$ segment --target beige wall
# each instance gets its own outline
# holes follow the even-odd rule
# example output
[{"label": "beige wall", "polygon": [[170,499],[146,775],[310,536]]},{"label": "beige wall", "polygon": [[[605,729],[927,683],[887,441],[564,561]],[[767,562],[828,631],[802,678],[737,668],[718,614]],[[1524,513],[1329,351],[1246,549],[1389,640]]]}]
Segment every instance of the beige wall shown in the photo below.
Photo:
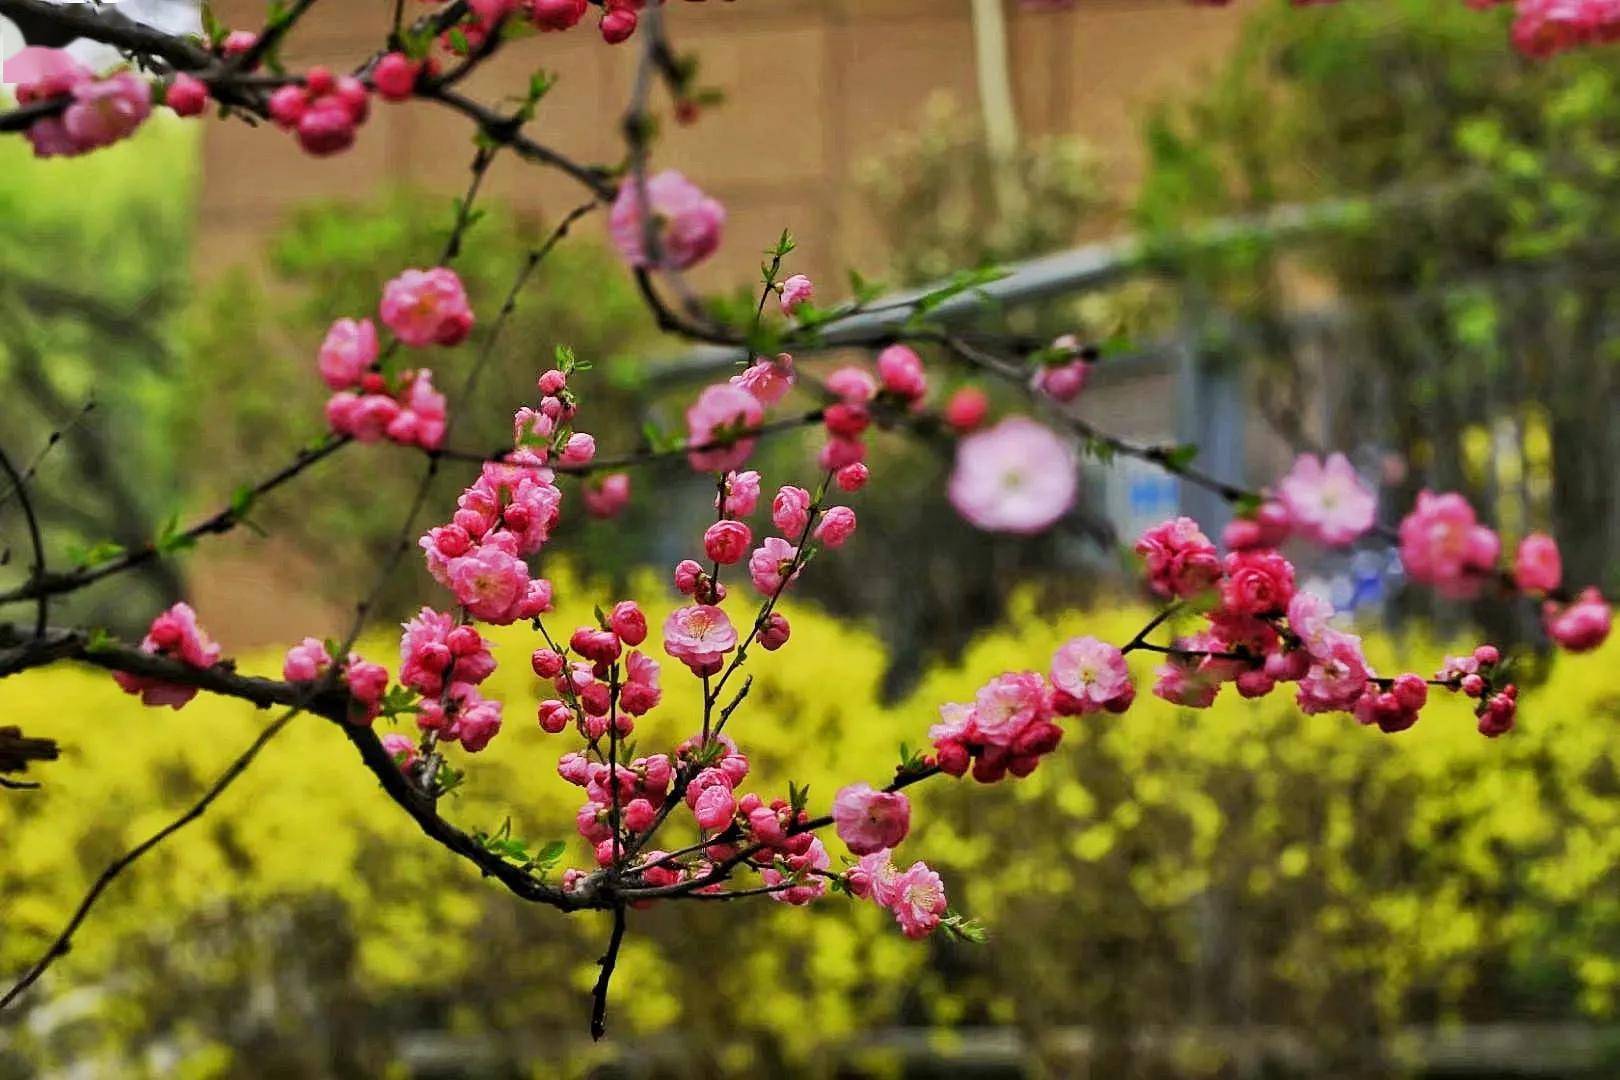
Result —
[{"label": "beige wall", "polygon": [[[917,117],[931,94],[946,89],[969,107],[976,103],[969,0],[745,0],[691,3],[671,1],[666,9],[673,40],[703,57],[703,82],[726,90],[727,103],[694,127],[668,126],[657,163],[680,168],[724,201],[732,213],[726,248],[711,274],[751,274],[759,251],[786,225],[801,239],[800,267],[818,274],[873,262],[861,257],[865,225],[853,170]],[[1143,105],[1173,88],[1190,85],[1232,39],[1241,15],[1233,9],[1194,8],[1182,0],[1083,0],[1068,13],[1024,13],[1008,0],[1017,110],[1028,134],[1079,133],[1098,146],[1121,188],[1137,168],[1136,119]],[[459,192],[471,152],[467,124],[439,108],[381,105],[350,153],[326,162],[307,159],[276,132],[229,124],[211,125],[205,145],[203,215],[208,259],[237,258],[288,206],[310,197],[363,191],[385,181],[404,180]],[[632,45],[607,47],[590,26],[529,39],[504,50],[470,86],[491,99],[542,67],[563,77],[532,129],[538,139],[584,160],[611,161],[620,153],[616,124],[638,52]],[[326,0],[304,21],[289,62],[350,63],[376,45],[386,25],[392,0]],[[529,210],[554,217],[579,201],[579,191],[564,178],[511,159],[493,169],[489,187]],[[263,0],[226,0],[214,6],[233,25],[252,26],[262,14]]]}]

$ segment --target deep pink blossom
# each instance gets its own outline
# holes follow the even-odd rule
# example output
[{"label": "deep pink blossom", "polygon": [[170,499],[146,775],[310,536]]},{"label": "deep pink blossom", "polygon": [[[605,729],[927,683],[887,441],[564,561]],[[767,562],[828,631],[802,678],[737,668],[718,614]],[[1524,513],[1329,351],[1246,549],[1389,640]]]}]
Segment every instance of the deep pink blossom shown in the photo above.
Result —
[{"label": "deep pink blossom", "polygon": [[1221,564],[1215,546],[1191,518],[1177,517],[1146,530],[1138,540],[1133,550],[1144,559],[1149,582],[1154,591],[1166,597],[1194,598],[1215,588],[1221,576]]},{"label": "deep pink blossom", "polygon": [[948,911],[948,904],[942,878],[922,861],[916,861],[893,883],[894,895],[889,906],[906,937],[916,939],[926,937],[936,929]]},{"label": "deep pink blossom", "polygon": [[1225,561],[1225,573],[1220,586],[1222,610],[1233,615],[1265,616],[1282,614],[1295,593],[1295,579],[1293,566],[1277,552],[1265,549],[1230,552]]},{"label": "deep pink blossom", "polygon": [[739,472],[733,471],[726,476],[723,503],[720,494],[716,495],[716,508],[722,511],[726,517],[739,518],[749,516],[756,509],[760,494],[760,474],[752,469]]},{"label": "deep pink blossom", "polygon": [[772,509],[773,524],[786,536],[797,539],[803,535],[807,526],[813,502],[811,494],[803,488],[787,485],[779,489],[773,500]]},{"label": "deep pink blossom", "polygon": [[[221,649],[198,625],[195,613],[187,603],[180,602],[155,617],[140,645],[141,651],[168,658],[196,668],[210,668],[220,660]],[[198,693],[195,687],[145,676],[114,671],[113,678],[125,692],[141,696],[142,703],[151,706],[169,706],[178,710]]]},{"label": "deep pink blossom", "polygon": [[767,886],[788,885],[768,894],[773,900],[797,906],[807,904],[823,895],[827,887],[827,879],[810,871],[817,870],[826,871],[830,865],[829,857],[819,838],[813,838],[803,853],[782,858],[790,871],[786,875],[774,865],[761,871],[761,878]]},{"label": "deep pink blossom", "polygon": [[814,538],[830,548],[840,548],[855,531],[857,524],[856,516],[853,510],[844,506],[833,506],[825,510],[814,532]]},{"label": "deep pink blossom", "polygon": [[1543,620],[1549,635],[1562,649],[1577,653],[1590,651],[1603,644],[1611,631],[1612,615],[1609,606],[1597,588],[1587,588],[1572,604],[1562,607],[1552,601],[1547,601],[1543,608]]}]

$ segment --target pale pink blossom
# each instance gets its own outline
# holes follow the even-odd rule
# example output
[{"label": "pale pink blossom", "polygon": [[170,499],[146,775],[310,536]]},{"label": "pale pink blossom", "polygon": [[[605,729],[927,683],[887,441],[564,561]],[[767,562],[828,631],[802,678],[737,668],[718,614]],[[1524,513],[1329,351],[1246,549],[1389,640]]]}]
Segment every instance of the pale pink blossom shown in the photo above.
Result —
[{"label": "pale pink blossom", "polygon": [[1377,496],[1361,479],[1344,454],[1334,453],[1324,462],[1313,454],[1301,454],[1277,485],[1277,498],[1287,511],[1292,524],[1303,535],[1329,546],[1343,546],[1353,542],[1373,526],[1377,507]]},{"label": "pale pink blossom", "polygon": [[1058,711],[1076,715],[1087,715],[1104,710],[1119,711],[1133,700],[1135,693],[1124,656],[1119,648],[1090,635],[1068,639],[1054,654],[1050,672],[1050,682],[1055,692],[1054,706]]},{"label": "pale pink blossom", "polygon": [[1359,636],[1331,630],[1326,632],[1320,651],[1313,656],[1313,663],[1298,684],[1297,700],[1300,710],[1308,715],[1332,711],[1350,711],[1364,692],[1373,673],[1367,664]]},{"label": "pale pink blossom", "polygon": [[903,793],[878,791],[865,782],[842,787],[835,796],[832,813],[837,834],[853,854],[866,855],[897,846],[908,834],[910,821],[910,802]]},{"label": "pale pink blossom", "polygon": [[616,517],[629,504],[631,493],[631,478],[626,472],[615,472],[587,480],[581,487],[581,496],[586,512],[592,517],[606,519]]},{"label": "pale pink blossom", "polygon": [[737,647],[738,637],[736,630],[723,610],[711,605],[695,604],[673,610],[664,623],[665,652],[685,664],[697,675],[715,674],[721,669],[725,655]]},{"label": "pale pink blossom", "polygon": [[[645,179],[644,193],[633,178],[622,183],[610,214],[609,229],[612,241],[629,264],[636,267],[656,266],[678,270],[686,269],[711,255],[718,247],[727,212],[719,202],[705,194],[677,170],[665,170]],[[646,226],[642,204],[653,215],[656,261],[646,251]]]},{"label": "pale pink blossom", "polygon": [[994,677],[976,693],[972,715],[972,729],[978,738],[993,745],[1011,748],[1030,725],[1046,717],[1048,704],[1044,683],[1040,675],[1032,672],[1009,672]]},{"label": "pale pink blossom", "polygon": [[436,345],[452,346],[464,340],[474,324],[474,317],[461,281],[455,272],[445,267],[435,267],[427,270],[408,269],[386,284],[379,308],[382,320],[402,343],[415,347]]},{"label": "pale pink blossom", "polygon": [[308,637],[289,649],[284,660],[283,677],[288,682],[313,682],[330,668],[331,658],[325,645],[319,638]]},{"label": "pale pink blossom", "polygon": [[449,561],[446,569],[450,588],[471,616],[499,625],[504,625],[539,614],[550,607],[551,585],[543,579],[531,579],[526,565],[515,555],[493,544],[482,544],[463,556]]},{"label": "pale pink blossom", "polygon": [[1033,534],[1045,530],[1065,514],[1074,502],[1078,477],[1077,464],[1071,447],[1048,428],[1025,417],[1010,417],[990,429],[962,438],[958,444],[955,468],[949,483],[949,498],[956,510],[973,525],[988,531]]},{"label": "pale pink blossom", "polygon": [[396,763],[403,770],[407,770],[416,763],[420,756],[414,741],[404,734],[396,732],[387,732],[381,736],[380,741],[383,749]]},{"label": "pale pink blossom", "polygon": [[757,428],[764,418],[763,405],[753,394],[730,384],[715,384],[706,388],[686,413],[688,428],[688,460],[693,470],[709,472],[735,470],[747,460],[757,441],[757,434],[739,435]]}]

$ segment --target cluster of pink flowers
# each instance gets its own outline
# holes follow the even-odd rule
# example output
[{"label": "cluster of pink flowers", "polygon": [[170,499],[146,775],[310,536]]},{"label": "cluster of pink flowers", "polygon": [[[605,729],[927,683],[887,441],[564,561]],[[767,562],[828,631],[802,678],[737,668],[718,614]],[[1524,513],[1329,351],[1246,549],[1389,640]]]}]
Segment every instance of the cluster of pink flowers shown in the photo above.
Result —
[{"label": "cluster of pink flowers", "polygon": [[74,156],[107,146],[131,135],[151,113],[151,89],[148,83],[129,71],[120,71],[100,78],[61,50],[30,45],[4,61],[4,81],[16,84],[16,99],[21,106],[60,98],[66,101],[61,113],[37,118],[25,131],[37,157]]},{"label": "cluster of pink flowers", "polygon": [[[1620,39],[1620,6],[1609,0],[1518,0],[1511,33],[1513,44],[1525,55],[1535,58],[1546,58],[1563,51],[1588,45],[1611,43]],[[1471,6],[1479,6],[1477,0]]]},{"label": "cluster of pink flowers", "polygon": [[[726,209],[676,170],[665,170],[646,178],[643,191],[632,179],[622,183],[610,213],[609,230],[612,241],[629,264],[637,268],[687,269],[711,255],[718,248],[726,218]],[[650,215],[655,255],[645,250],[649,225],[646,215]]]},{"label": "cluster of pink flowers", "polygon": [[997,782],[1009,774],[1020,778],[1034,771],[1041,757],[1057,749],[1064,731],[1056,722],[1059,717],[1089,715],[1104,711],[1118,713],[1127,710],[1136,696],[1121,650],[1091,637],[1079,637],[1065,643],[1053,657],[1049,682],[1036,672],[1010,672],[995,677],[979,690],[972,704],[949,703],[940,707],[941,722],[930,728],[929,735],[935,747],[935,764],[948,775],[961,776],[969,772],[981,783]]},{"label": "cluster of pink flowers", "polygon": [[[476,49],[508,19],[521,15],[536,29],[542,32],[556,32],[570,30],[583,20],[590,8],[586,0],[470,0],[468,17],[458,26],[468,49]],[[602,0],[598,31],[608,44],[617,44],[627,40],[633,35],[639,20],[638,12],[646,0]]]},{"label": "cluster of pink flowers", "polygon": [[[386,439],[431,450],[441,446],[447,424],[446,398],[434,387],[429,369],[408,370],[391,379],[379,368],[380,351],[377,330],[370,319],[341,318],[333,323],[319,351],[317,361],[322,378],[334,392],[325,409],[331,430],[366,442]],[[408,270],[386,284],[379,306],[382,320],[402,344],[417,347],[459,344],[468,334],[475,320],[459,277],[449,268],[439,267],[428,270]]]},{"label": "cluster of pink flowers", "polygon": [[867,448],[861,437],[872,422],[874,410],[916,411],[921,408],[928,389],[927,375],[920,357],[909,347],[897,344],[886,347],[877,356],[875,376],[863,367],[851,365],[834,370],[825,381],[826,389],[838,399],[823,410],[823,423],[828,439],[817,458],[821,467],[835,472],[839,486],[845,490],[857,490],[865,481]]},{"label": "cluster of pink flowers", "polygon": [[[366,660],[351,651],[342,669],[343,681],[348,690],[350,701],[349,721],[353,723],[369,726],[378,716],[389,681],[389,673],[386,667]],[[326,674],[333,662],[328,646],[318,639],[310,637],[289,649],[284,661],[283,678],[290,682],[313,682]]]},{"label": "cluster of pink flowers", "polygon": [[896,867],[888,850],[878,850],[864,856],[844,876],[846,888],[855,897],[869,899],[892,912],[906,937],[919,940],[932,933],[948,913],[948,904],[942,880],[938,874],[919,859],[903,872]]},{"label": "cluster of pink flowers", "polygon": [[421,730],[435,732],[440,741],[460,743],[467,752],[481,752],[501,729],[502,703],[484,698],[477,688],[498,666],[487,642],[475,628],[450,614],[423,607],[416,617],[404,623],[400,646],[401,663],[399,681],[422,696],[416,719]]},{"label": "cluster of pink flowers", "polygon": [[358,127],[368,118],[370,106],[369,89],[363,81],[352,75],[337,76],[328,68],[317,66],[310,68],[300,83],[290,83],[275,90],[268,100],[268,110],[273,121],[282,129],[293,132],[304,151],[315,156],[326,156],[346,150],[353,145]]},{"label": "cluster of pink flowers", "polygon": [[[172,659],[196,668],[210,668],[220,661],[221,649],[198,624],[195,612],[187,603],[180,602],[155,617],[140,645],[142,651]],[[114,671],[113,678],[126,693],[139,695],[143,704],[150,706],[169,706],[177,710],[189,702],[198,692],[195,687],[144,676]]]}]

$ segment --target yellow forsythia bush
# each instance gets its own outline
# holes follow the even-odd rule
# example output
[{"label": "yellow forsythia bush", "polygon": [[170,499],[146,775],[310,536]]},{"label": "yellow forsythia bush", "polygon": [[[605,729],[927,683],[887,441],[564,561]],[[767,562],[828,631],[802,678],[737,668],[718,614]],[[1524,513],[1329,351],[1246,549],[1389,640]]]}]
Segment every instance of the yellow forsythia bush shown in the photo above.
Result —
[{"label": "yellow forsythia bush", "polygon": [[[1405,1020],[1494,1019],[1530,1002],[1557,1015],[1613,1015],[1620,974],[1612,945],[1620,934],[1620,734],[1613,729],[1620,686],[1614,645],[1594,656],[1558,659],[1547,683],[1525,692],[1518,731],[1493,742],[1477,735],[1464,701],[1439,701],[1410,732],[1387,737],[1342,717],[1302,717],[1282,694],[1251,704],[1227,689],[1210,711],[1178,710],[1150,696],[1151,661],[1135,666],[1142,694],[1127,715],[1069,722],[1065,744],[1030,779],[987,787],[940,778],[916,788],[915,831],[900,853],[940,868],[955,907],[985,923],[989,943],[907,942],[878,908],[831,895],[806,912],[761,900],[634,911],[612,1003],[619,1046],[658,1046],[698,1073],[829,1066],[874,1028],[1017,1025],[1036,1045],[1072,1024],[1121,1036],[1148,1025],[1266,1023],[1301,1028],[1329,1056]],[[383,1067],[435,1038],[539,1069],[584,1069],[598,1052],[578,1039],[605,922],[522,904],[425,839],[381,793],[329,722],[297,719],[209,812],[119,881],[30,1000],[26,1023],[0,1034],[0,1053],[35,1063],[105,1058],[133,1071],[296,1075]],[[185,807],[271,717],[240,703],[200,697],[179,713],[142,708],[97,671],[53,669],[7,681],[7,722],[63,742],[64,759],[38,771],[44,790],[0,798],[0,966],[8,976],[32,961],[106,862]],[[877,700],[884,655],[876,638],[805,607],[790,607],[791,645],[750,661],[755,685],[731,726],[755,766],[745,790],[784,793],[788,780],[810,784],[812,807],[825,806],[842,782],[886,779],[903,740],[919,746],[940,702],[965,699],[994,672],[1045,665],[1057,643],[1080,631],[1123,642],[1146,620],[1143,608],[1052,614],[1019,603],[1009,628],[983,635],[954,666],[927,672],[911,698],[889,707]],[[506,701],[506,727],[442,810],[469,830],[501,825],[531,842],[567,838],[575,866],[588,858],[571,825],[580,795],[553,771],[564,740],[539,732],[532,715],[541,687],[526,666],[533,635],[522,625],[499,632],[489,695]],[[664,705],[636,730],[645,753],[697,728],[697,683],[668,663]],[[1444,649],[1428,641],[1372,639],[1368,653],[1381,670],[1437,667]],[[553,629],[588,621],[592,598],[563,578]],[[360,651],[392,662],[397,640],[379,633]],[[280,655],[243,657],[243,671],[275,673]]]}]

